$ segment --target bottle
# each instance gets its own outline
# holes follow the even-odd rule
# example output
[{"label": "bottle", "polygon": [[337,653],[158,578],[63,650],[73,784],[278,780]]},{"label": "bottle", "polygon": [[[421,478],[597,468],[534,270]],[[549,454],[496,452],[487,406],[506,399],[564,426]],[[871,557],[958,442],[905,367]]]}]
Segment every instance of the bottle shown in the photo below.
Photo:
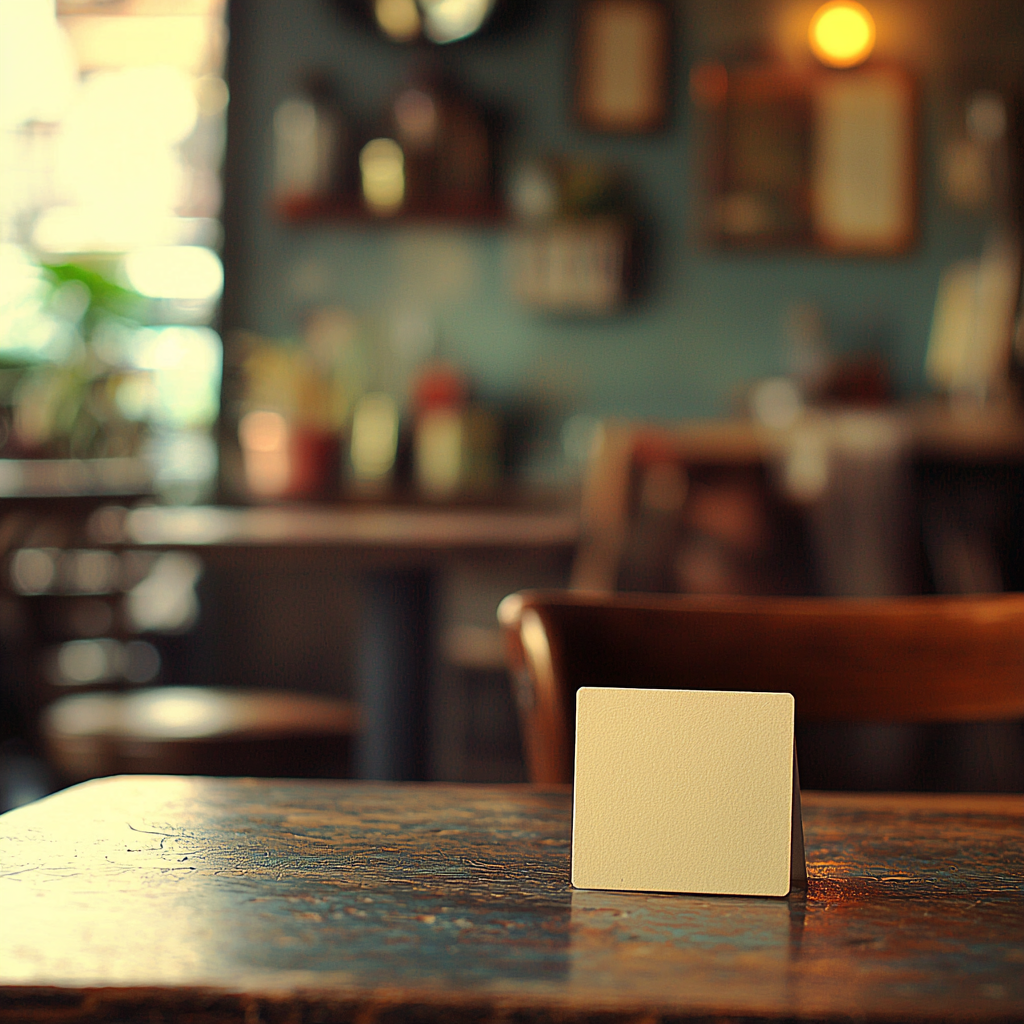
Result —
[{"label": "bottle", "polygon": [[413,78],[399,91],[391,105],[388,120],[389,130],[404,154],[406,200],[410,208],[466,211],[485,207],[492,195],[492,148],[484,112],[455,86],[434,75],[422,74]]},{"label": "bottle", "polygon": [[329,198],[343,192],[349,134],[346,118],[336,91],[331,81],[323,74],[314,74],[307,77],[302,90],[279,103],[274,115],[274,190],[276,201],[286,205],[307,203]]}]

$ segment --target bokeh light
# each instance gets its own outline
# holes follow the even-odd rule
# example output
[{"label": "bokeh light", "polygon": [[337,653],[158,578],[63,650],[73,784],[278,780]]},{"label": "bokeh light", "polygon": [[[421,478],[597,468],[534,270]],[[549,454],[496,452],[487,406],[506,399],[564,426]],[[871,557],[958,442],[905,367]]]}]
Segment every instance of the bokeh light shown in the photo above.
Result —
[{"label": "bokeh light", "polygon": [[821,62],[831,67],[844,68],[856,66],[866,60],[875,46],[875,25],[872,16],[862,5],[851,0],[832,0],[818,9],[812,18],[809,28],[809,40],[812,51]]},{"label": "bokeh light", "polygon": [[467,37],[475,33],[480,29],[490,13],[495,0],[420,0],[423,11],[425,33],[433,42],[444,43],[453,42]]},{"label": "bokeh light", "polygon": [[[136,369],[150,372],[138,380],[128,377],[132,385],[145,392],[151,403],[145,415],[156,423],[175,428],[209,427],[214,421],[218,413],[223,347],[219,335],[208,327],[169,326],[139,330],[133,339],[131,361]],[[139,401],[141,396],[130,391],[124,402]]]},{"label": "bokeh light", "polygon": [[141,294],[149,297],[201,301],[210,301],[219,297],[223,284],[223,269],[219,257],[210,249],[199,246],[156,246],[131,252],[125,259],[124,268],[128,283]]},{"label": "bokeh light", "polygon": [[374,7],[375,18],[382,31],[395,42],[408,42],[418,37],[421,29],[421,17],[415,0],[376,0]]},{"label": "bokeh light", "polygon": [[367,143],[361,151],[359,160],[364,198],[369,208],[377,214],[386,215],[396,213],[404,202],[405,188],[404,155],[400,146],[393,139],[379,138]]},{"label": "bokeh light", "polygon": [[280,497],[286,492],[291,481],[292,469],[290,453],[290,431],[287,421],[279,412],[268,410],[254,410],[245,414],[240,421],[238,430],[247,488],[253,497],[264,498]]}]

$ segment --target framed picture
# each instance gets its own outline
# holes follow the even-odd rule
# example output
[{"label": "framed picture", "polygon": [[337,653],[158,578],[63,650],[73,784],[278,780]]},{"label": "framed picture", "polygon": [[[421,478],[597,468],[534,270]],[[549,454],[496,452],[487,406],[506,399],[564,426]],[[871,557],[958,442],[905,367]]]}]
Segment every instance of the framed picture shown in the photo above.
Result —
[{"label": "framed picture", "polygon": [[754,249],[794,246],[840,255],[894,255],[908,251],[916,241],[918,212],[918,136],[916,91],[909,73],[895,66],[871,65],[856,69],[805,74],[776,66],[752,66],[727,70],[719,64],[695,67],[690,84],[695,103],[709,114],[703,147],[707,164],[705,218],[711,240],[720,247]]},{"label": "framed picture", "polygon": [[813,107],[805,79],[774,67],[749,67],[727,73],[722,66],[713,66],[692,75],[691,88],[697,85],[713,112],[705,149],[709,164],[709,191],[706,214],[711,235],[720,247],[755,248],[812,244],[810,185],[812,158]]},{"label": "framed picture", "polygon": [[824,75],[818,79],[814,93],[814,142],[811,191],[813,224],[818,245],[829,251],[871,254],[905,253],[916,240],[917,212],[917,129],[915,121],[916,98],[910,77],[898,68],[882,66]]},{"label": "framed picture", "polygon": [[590,131],[620,134],[638,134],[654,132],[664,127],[668,119],[672,44],[672,18],[670,9],[664,0],[582,0],[579,6],[575,57],[574,106],[578,122]]}]

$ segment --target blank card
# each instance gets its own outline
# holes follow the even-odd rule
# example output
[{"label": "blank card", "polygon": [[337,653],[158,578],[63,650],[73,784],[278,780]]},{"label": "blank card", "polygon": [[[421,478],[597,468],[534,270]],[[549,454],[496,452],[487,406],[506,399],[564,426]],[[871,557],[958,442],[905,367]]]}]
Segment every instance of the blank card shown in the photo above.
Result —
[{"label": "blank card", "polygon": [[794,753],[794,697],[783,693],[583,687],[577,692],[571,883],[577,888],[782,896],[805,878],[799,796]]}]

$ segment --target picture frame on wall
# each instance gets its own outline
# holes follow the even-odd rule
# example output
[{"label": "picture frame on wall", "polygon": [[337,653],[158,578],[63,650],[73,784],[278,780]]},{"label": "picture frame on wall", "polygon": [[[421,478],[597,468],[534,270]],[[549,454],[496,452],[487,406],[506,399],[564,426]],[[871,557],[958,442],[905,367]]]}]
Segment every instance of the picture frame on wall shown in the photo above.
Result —
[{"label": "picture frame on wall", "polygon": [[727,70],[723,65],[710,64],[696,67],[691,74],[691,94],[706,116],[702,149],[706,164],[705,217],[709,239],[716,247],[755,250],[793,247],[846,256],[896,256],[910,251],[917,242],[919,197],[918,104],[913,77],[901,67],[880,63],[850,70],[804,73],[775,65],[754,65]]},{"label": "picture frame on wall", "polygon": [[859,69],[853,73],[820,75],[814,90],[814,143],[811,184],[812,214],[816,242],[825,251],[869,255],[887,255],[908,252],[917,239],[918,199],[918,130],[916,120],[917,100],[912,78],[899,67],[882,66]]},{"label": "picture frame on wall", "polygon": [[662,0],[581,0],[578,7],[574,70],[574,107],[577,123],[593,132],[628,135],[653,133],[665,127],[669,112],[672,42],[672,17],[670,7]]}]

